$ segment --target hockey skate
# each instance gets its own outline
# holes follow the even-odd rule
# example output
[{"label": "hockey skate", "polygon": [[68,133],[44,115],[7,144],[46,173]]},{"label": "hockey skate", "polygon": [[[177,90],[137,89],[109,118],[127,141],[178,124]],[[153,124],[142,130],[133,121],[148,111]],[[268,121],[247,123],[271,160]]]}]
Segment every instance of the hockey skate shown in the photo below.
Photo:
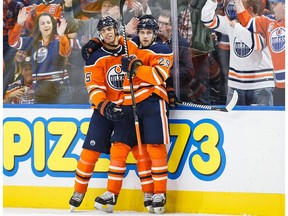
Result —
[{"label": "hockey skate", "polygon": [[75,208],[79,207],[81,204],[84,198],[85,194],[86,193],[80,193],[76,191],[75,190],[69,202],[70,206],[70,210],[71,212],[75,210]]},{"label": "hockey skate", "polygon": [[166,196],[164,193],[159,193],[161,194],[154,194],[152,198],[152,205],[154,212],[154,213],[159,214],[161,214],[165,212]]},{"label": "hockey skate", "polygon": [[154,209],[152,207],[152,200],[153,194],[151,193],[144,193],[144,205],[148,210],[150,213],[154,213]]},{"label": "hockey skate", "polygon": [[114,207],[116,204],[118,196],[108,191],[106,191],[103,195],[96,197],[94,207],[98,210],[103,211],[109,213],[113,213]]}]

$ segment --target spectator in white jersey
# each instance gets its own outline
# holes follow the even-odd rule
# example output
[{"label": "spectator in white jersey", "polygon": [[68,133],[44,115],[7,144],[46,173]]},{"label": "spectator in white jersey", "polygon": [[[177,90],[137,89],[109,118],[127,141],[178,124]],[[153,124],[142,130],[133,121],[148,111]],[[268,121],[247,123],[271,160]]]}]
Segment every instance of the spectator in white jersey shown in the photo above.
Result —
[{"label": "spectator in white jersey", "polygon": [[261,16],[256,18],[251,16],[245,8],[245,1],[237,0],[235,3],[240,23],[244,26],[250,31],[260,34],[264,37],[271,55],[271,57],[273,64],[275,81],[274,100],[274,105],[281,106],[285,106],[285,31],[285,0],[270,0],[271,4],[271,8],[273,12],[275,17],[273,18],[265,16]]},{"label": "spectator in white jersey", "polygon": [[[234,89],[238,92],[239,97],[237,105],[262,105],[273,106],[273,91],[275,87],[273,73],[273,68],[269,51],[268,50],[263,37],[258,34],[252,33],[238,23],[237,18],[237,14],[234,8],[234,1],[229,1],[225,11],[227,17],[219,15],[215,15],[215,10],[217,6],[217,0],[207,0],[202,10],[201,19],[204,24],[208,27],[215,30],[228,35],[231,49],[230,54],[230,61],[228,79],[228,90],[226,104],[231,100]],[[246,0],[246,8],[252,16],[257,16],[259,8],[259,4],[258,0]]]}]

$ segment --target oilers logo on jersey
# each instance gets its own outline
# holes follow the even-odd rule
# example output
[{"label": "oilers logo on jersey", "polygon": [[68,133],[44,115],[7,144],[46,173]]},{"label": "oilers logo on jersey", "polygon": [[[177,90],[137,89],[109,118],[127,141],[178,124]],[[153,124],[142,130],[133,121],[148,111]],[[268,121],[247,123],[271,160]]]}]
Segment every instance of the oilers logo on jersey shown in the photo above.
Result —
[{"label": "oilers logo on jersey", "polygon": [[112,66],[107,72],[107,81],[109,85],[112,89],[119,90],[119,91],[123,90],[123,83],[124,77],[125,75],[123,71],[122,73],[122,69],[120,64],[119,64]]},{"label": "oilers logo on jersey", "polygon": [[253,50],[250,48],[244,43],[240,40],[235,37],[234,40],[234,47],[233,45],[234,50],[233,50],[236,55],[241,58],[243,58],[249,56],[252,52]]},{"label": "oilers logo on jersey", "polygon": [[285,48],[285,29],[282,27],[281,27],[274,29],[271,33],[270,37],[270,41],[271,47],[273,52],[278,53],[284,50]]},{"label": "oilers logo on jersey", "polygon": [[37,59],[38,63],[40,63],[44,62],[48,55],[48,49],[46,47],[42,47],[38,49],[37,54],[35,51],[33,57],[33,58],[36,62]]}]

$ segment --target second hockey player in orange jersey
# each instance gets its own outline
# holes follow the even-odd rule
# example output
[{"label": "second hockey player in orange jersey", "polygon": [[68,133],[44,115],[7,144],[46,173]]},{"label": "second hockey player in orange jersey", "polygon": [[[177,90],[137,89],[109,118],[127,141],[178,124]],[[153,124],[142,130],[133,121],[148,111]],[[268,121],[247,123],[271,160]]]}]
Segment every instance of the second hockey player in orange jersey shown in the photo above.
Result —
[{"label": "second hockey player in orange jersey", "polygon": [[[173,55],[169,47],[165,45],[155,43],[154,41],[157,34],[158,25],[155,19],[151,16],[145,16],[141,18],[137,28],[138,36],[131,41],[128,41],[128,51],[130,56],[122,59],[122,70],[127,72],[127,76],[125,76],[123,84],[124,94],[124,100],[122,108],[126,110],[125,114],[130,115],[129,119],[121,119],[122,124],[118,126],[114,125],[114,133],[112,137],[113,144],[111,148],[111,159],[108,178],[108,191],[96,198],[96,205],[101,211],[106,204],[116,204],[115,200],[120,192],[125,172],[126,161],[130,148],[125,143],[119,142],[123,136],[127,136],[130,133],[127,129],[131,131],[135,130],[134,126],[131,95],[129,82],[133,81],[133,88],[137,105],[137,113],[139,120],[140,129],[143,146],[143,155],[148,154],[151,161],[151,164],[145,172],[138,169],[142,187],[150,190],[150,192],[144,194],[144,204],[150,212],[161,213],[165,212],[166,195],[167,177],[168,173],[166,144],[170,142],[169,138],[168,119],[168,99],[165,80],[170,76],[170,69],[172,65]],[[124,125],[127,130],[122,130]]]}]

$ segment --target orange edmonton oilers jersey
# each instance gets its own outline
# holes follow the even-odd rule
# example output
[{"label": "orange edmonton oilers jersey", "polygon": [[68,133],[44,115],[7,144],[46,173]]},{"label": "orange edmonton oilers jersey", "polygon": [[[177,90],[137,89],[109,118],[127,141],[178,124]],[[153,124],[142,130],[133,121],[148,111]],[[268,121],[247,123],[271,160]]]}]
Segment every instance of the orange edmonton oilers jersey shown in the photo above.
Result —
[{"label": "orange edmonton oilers jersey", "polygon": [[92,108],[96,108],[101,101],[108,100],[116,104],[121,105],[123,102],[123,82],[125,74],[122,70],[121,65],[121,60],[124,55],[124,49],[121,45],[120,48],[116,50],[108,50],[104,47],[100,48],[91,54],[91,55],[86,62],[84,69],[85,79],[85,83],[88,91],[90,102],[92,104]]},{"label": "orange edmonton oilers jersey", "polygon": [[[127,41],[128,47],[128,52],[130,56],[134,55],[142,61],[143,65],[138,67],[137,73],[132,79],[136,104],[146,99],[153,93],[157,94],[166,101],[168,102],[168,98],[166,88],[166,80],[170,75],[170,70],[172,66],[173,62],[173,54],[171,50],[167,45],[155,43],[147,48],[138,48],[139,41],[139,37],[137,36],[130,40]],[[125,76],[123,84],[124,94],[124,100],[123,105],[132,105],[130,86],[128,76]]]},{"label": "orange edmonton oilers jersey", "polygon": [[259,33],[265,37],[272,59],[273,66],[275,75],[276,87],[281,88],[285,88],[285,20],[278,22],[268,17],[264,16],[257,17],[253,19],[246,9],[244,11],[238,14],[239,20],[243,26],[249,27],[250,31]]}]

